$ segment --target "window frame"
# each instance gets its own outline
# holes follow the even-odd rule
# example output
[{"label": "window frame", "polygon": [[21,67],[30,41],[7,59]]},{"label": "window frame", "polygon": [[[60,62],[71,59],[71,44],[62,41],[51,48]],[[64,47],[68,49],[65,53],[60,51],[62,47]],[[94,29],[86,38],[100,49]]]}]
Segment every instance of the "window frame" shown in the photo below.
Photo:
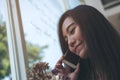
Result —
[{"label": "window frame", "polygon": [[12,80],[27,80],[27,76],[26,72],[28,67],[27,58],[27,56],[25,42],[23,28],[22,24],[20,11],[19,4],[19,0],[4,0],[5,10],[6,23],[7,35],[8,41],[8,45],[10,60],[11,72]]}]

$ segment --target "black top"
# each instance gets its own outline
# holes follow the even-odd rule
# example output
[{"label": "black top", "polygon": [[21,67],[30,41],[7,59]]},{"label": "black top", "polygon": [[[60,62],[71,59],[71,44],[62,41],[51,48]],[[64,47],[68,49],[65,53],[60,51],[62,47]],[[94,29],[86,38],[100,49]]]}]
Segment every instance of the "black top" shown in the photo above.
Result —
[{"label": "black top", "polygon": [[76,80],[90,80],[90,70],[91,72],[90,65],[90,61],[87,59],[82,60],[81,58],[80,65],[80,71],[78,77],[78,79]]}]

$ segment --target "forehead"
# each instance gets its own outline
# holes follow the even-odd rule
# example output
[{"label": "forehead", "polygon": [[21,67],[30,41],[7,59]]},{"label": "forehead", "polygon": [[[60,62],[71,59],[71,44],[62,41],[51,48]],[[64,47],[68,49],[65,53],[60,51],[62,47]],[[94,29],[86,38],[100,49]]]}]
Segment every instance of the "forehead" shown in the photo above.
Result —
[{"label": "forehead", "polygon": [[64,21],[62,25],[62,31],[66,30],[66,29],[70,24],[74,22],[74,21],[71,17],[67,17]]}]

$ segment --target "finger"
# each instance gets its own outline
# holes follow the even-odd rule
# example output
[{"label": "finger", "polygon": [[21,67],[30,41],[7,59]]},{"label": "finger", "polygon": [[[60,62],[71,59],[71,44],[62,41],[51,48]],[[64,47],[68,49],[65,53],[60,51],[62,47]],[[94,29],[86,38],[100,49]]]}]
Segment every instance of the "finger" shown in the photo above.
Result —
[{"label": "finger", "polygon": [[80,69],[80,63],[78,63],[76,68],[74,72],[75,73],[77,73],[75,74],[79,73]]},{"label": "finger", "polygon": [[55,69],[54,68],[51,72],[53,73],[51,74],[57,75],[59,71]]},{"label": "finger", "polygon": [[62,62],[64,58],[64,56],[62,56],[58,61],[57,63],[62,63]]},{"label": "finger", "polygon": [[62,67],[62,62],[64,58],[64,56],[62,56],[57,62],[55,66],[55,68],[58,67],[62,68],[63,66]]},{"label": "finger", "polygon": [[64,69],[62,69],[57,68],[55,69],[59,72],[57,73],[64,73]]},{"label": "finger", "polygon": [[59,68],[60,69],[64,68],[62,64],[56,64],[55,68]]}]

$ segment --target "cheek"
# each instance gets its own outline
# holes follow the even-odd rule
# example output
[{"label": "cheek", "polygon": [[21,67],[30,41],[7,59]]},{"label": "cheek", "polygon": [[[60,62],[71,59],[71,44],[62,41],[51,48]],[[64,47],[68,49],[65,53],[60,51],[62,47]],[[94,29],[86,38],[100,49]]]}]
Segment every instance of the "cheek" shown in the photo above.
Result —
[{"label": "cheek", "polygon": [[68,46],[70,50],[70,51],[74,52],[73,48],[69,46]]},{"label": "cheek", "polygon": [[88,52],[87,47],[88,46],[84,45],[84,48],[83,48],[81,53],[79,53],[79,56],[84,59],[88,57]]},{"label": "cheek", "polygon": [[82,35],[80,31],[81,30],[77,30],[75,34],[76,34],[76,38],[79,40],[83,39]]}]

